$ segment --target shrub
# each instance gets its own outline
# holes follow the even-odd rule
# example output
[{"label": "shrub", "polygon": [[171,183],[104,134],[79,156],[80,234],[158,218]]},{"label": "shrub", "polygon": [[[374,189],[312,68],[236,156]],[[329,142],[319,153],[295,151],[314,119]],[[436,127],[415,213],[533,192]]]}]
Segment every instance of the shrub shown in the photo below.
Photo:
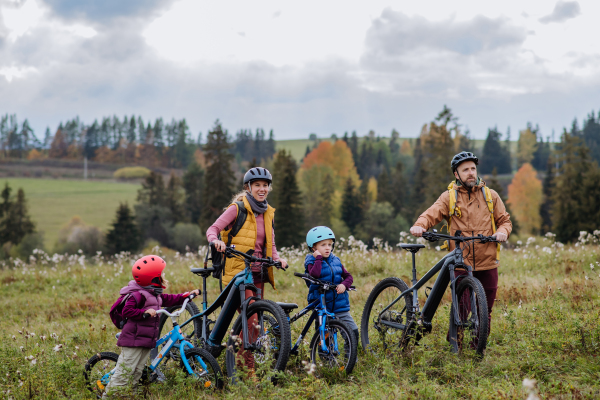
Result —
[{"label": "shrub", "polygon": [[171,247],[182,253],[187,251],[186,246],[193,252],[197,251],[198,247],[206,243],[206,238],[198,225],[189,223],[177,223],[175,226],[169,229],[170,247]]},{"label": "shrub", "polygon": [[39,232],[31,233],[25,235],[19,244],[11,247],[10,252],[10,256],[17,258],[26,259],[33,254],[33,250],[38,249],[44,249],[43,242],[43,233]]},{"label": "shrub", "polygon": [[147,168],[139,166],[137,167],[127,167],[121,168],[115,171],[113,175],[114,179],[138,179],[147,177],[151,171]]},{"label": "shrub", "polygon": [[76,254],[81,250],[85,255],[92,256],[98,252],[103,250],[103,234],[97,227],[89,226],[82,221],[80,217],[74,216],[68,224],[63,227],[59,233],[59,239],[55,248],[55,252],[60,253],[65,253]]}]

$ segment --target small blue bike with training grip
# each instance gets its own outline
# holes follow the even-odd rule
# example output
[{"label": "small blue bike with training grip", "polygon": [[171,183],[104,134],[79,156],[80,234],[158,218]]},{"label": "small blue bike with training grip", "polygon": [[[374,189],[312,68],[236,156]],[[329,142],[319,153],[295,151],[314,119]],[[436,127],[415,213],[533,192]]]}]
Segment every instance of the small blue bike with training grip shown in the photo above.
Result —
[{"label": "small blue bike with training grip", "polygon": [[[184,302],[180,310],[171,313],[164,309],[158,310],[156,314],[164,314],[172,318],[173,328],[157,341],[156,347],[159,351],[146,368],[140,380],[142,384],[151,383],[157,380],[156,370],[161,363],[166,360],[176,361],[161,367],[162,372],[166,372],[171,367],[182,369],[195,381],[199,382],[202,387],[209,389],[221,389],[224,382],[222,372],[216,360],[208,351],[193,346],[184,335],[177,321],[177,317],[185,310],[188,302],[196,296],[191,294]],[[119,355],[113,352],[101,352],[91,357],[85,365],[84,376],[87,387],[97,398],[101,398],[115,371]],[[178,351],[172,351],[176,347]],[[117,339],[121,332],[116,335]]]}]

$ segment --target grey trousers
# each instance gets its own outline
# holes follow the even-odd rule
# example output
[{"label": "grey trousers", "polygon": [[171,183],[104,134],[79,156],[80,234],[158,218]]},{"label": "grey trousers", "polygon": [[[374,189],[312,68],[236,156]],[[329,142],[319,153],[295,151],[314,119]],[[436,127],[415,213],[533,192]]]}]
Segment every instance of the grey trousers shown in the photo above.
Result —
[{"label": "grey trousers", "polygon": [[120,356],[119,356],[115,372],[106,388],[103,397],[104,399],[112,391],[126,387],[131,384],[135,387],[141,377],[151,349],[142,347],[122,347]]},{"label": "grey trousers", "polygon": [[346,323],[350,329],[354,331],[359,329],[357,325],[353,319],[349,311],[347,312],[341,312],[335,313],[335,317],[340,320]]}]

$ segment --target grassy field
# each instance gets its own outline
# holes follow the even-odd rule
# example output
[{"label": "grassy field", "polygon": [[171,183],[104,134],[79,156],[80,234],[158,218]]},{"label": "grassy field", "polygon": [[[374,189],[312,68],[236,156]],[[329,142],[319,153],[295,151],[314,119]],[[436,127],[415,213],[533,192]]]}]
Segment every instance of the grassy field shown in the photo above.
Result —
[{"label": "grassy field", "polygon": [[78,215],[86,223],[104,230],[108,228],[115,216],[116,210],[120,202],[127,202],[133,206],[140,184],[94,181],[40,179],[28,178],[2,178],[0,184],[8,183],[16,195],[17,188],[23,188],[28,202],[30,214],[36,225],[36,230],[44,232],[44,241],[47,248],[52,248],[56,242],[59,230],[74,216]]},{"label": "grassy field", "polygon": [[[502,252],[498,293],[492,321],[492,331],[485,358],[479,362],[472,354],[452,355],[445,340],[450,306],[446,295],[433,321],[433,331],[421,341],[425,346],[412,347],[404,354],[360,354],[357,366],[350,377],[309,375],[300,364],[306,355],[291,358],[288,367],[290,372],[277,387],[265,382],[228,386],[224,391],[215,393],[174,380],[145,387],[145,399],[220,398],[271,398],[280,399],[303,398],[323,399],[330,398],[525,399],[529,392],[523,386],[524,379],[536,380],[532,390],[544,399],[600,398],[600,253],[596,236],[594,244],[563,246],[541,238]],[[6,265],[0,272],[0,281],[3,290],[0,305],[4,311],[0,338],[0,397],[17,399],[32,398],[56,399],[65,398],[91,398],[84,390],[82,371],[86,360],[100,350],[118,352],[108,311],[119,290],[130,278],[131,258],[123,257],[103,261],[76,257],[65,258],[39,255],[30,264]],[[372,288],[384,277],[397,276],[407,281],[410,274],[410,254],[386,249],[370,251],[356,243],[336,252],[354,277],[358,291],[351,293],[352,315],[359,323],[363,305]],[[290,271],[276,273],[278,292],[268,287],[265,294],[268,299],[306,304],[306,286],[291,273],[303,270],[304,251],[281,250],[291,263]],[[200,286],[200,280],[187,270],[201,264],[200,256],[191,253],[185,256],[167,255],[167,277],[171,282],[170,293],[176,293]],[[444,253],[430,249],[419,252],[417,265],[420,276]],[[215,280],[211,279],[208,299],[214,299],[217,293]],[[59,351],[52,350],[61,344]]]}]

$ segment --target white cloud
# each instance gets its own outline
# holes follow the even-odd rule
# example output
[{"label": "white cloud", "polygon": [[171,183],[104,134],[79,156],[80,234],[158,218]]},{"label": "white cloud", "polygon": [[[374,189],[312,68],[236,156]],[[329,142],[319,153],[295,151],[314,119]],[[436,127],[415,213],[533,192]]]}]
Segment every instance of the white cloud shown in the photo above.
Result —
[{"label": "white cloud", "polygon": [[556,4],[552,13],[543,17],[538,20],[544,24],[555,22],[559,23],[576,17],[581,14],[581,9],[579,3],[576,1],[561,1],[559,0]]}]

